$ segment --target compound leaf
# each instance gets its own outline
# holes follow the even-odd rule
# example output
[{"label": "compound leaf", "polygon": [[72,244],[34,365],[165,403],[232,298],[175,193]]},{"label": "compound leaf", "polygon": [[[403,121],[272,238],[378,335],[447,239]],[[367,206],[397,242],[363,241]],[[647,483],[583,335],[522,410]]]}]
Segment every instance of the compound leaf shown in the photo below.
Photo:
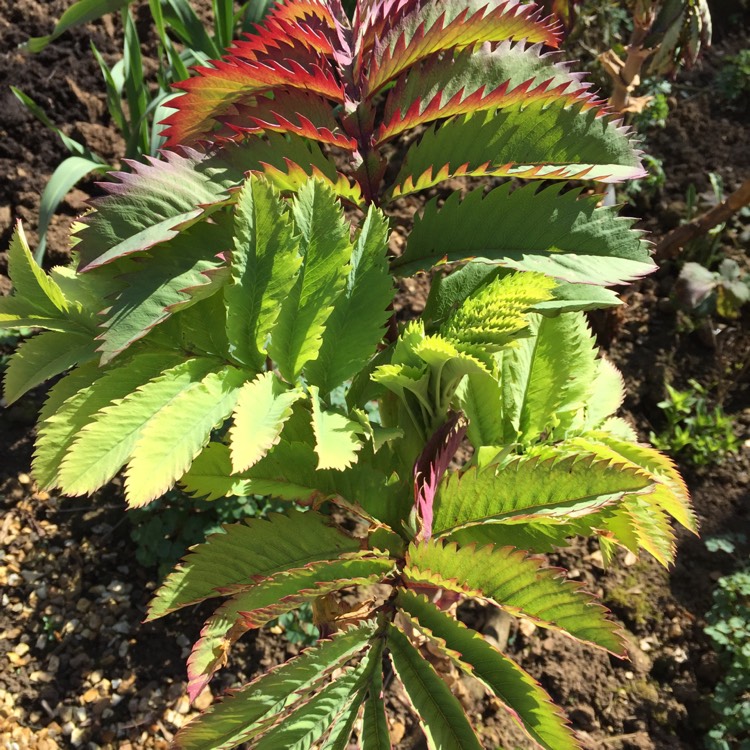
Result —
[{"label": "compound leaf", "polygon": [[437,674],[432,666],[410,642],[404,633],[392,624],[389,628],[387,642],[394,668],[416,713],[431,749],[436,750],[443,748],[462,748],[462,750],[481,750],[481,745],[467,718],[462,706]]},{"label": "compound leaf", "polygon": [[244,523],[225,526],[224,532],[211,535],[205,543],[197,546],[167,578],[151,602],[147,619],[152,620],[185,606],[221,595],[219,589],[246,583],[257,576],[267,577],[289,569],[302,567],[316,561],[337,559],[342,554],[359,550],[358,541],[329,526],[326,518],[318,513],[291,510],[286,514],[270,514],[268,519],[249,519]]},{"label": "compound leaf", "polygon": [[561,710],[554,705],[550,697],[532,677],[478,634],[435,606],[424,597],[402,590],[397,596],[397,604],[400,609],[416,619],[419,625],[428,629],[431,635],[443,641],[446,648],[457,654],[457,664],[466,673],[476,678],[499,698],[509,710],[510,714],[534,741],[547,750],[574,750],[580,747],[576,741]]},{"label": "compound leaf", "polygon": [[23,342],[16,349],[6,369],[3,380],[5,402],[11,404],[31,389],[78,364],[90,359],[94,356],[95,343],[90,336],[68,332],[47,331]]},{"label": "compound leaf", "polygon": [[288,390],[273,372],[266,372],[258,376],[254,381],[245,383],[240,391],[233,415],[234,423],[229,433],[233,472],[238,473],[246,470],[259,461],[279,441],[284,424],[292,414],[292,405],[304,395],[300,390]]},{"label": "compound leaf", "polygon": [[365,622],[311,648],[284,664],[271,670],[228,696],[178,732],[173,743],[178,750],[204,750],[207,746],[219,750],[227,750],[256,736],[274,724],[274,720],[282,711],[301,699],[311,687],[317,684],[334,670],[341,667],[352,657],[366,648],[376,629],[375,622]]},{"label": "compound leaf", "polygon": [[606,608],[594,602],[592,596],[580,590],[579,584],[559,579],[563,572],[558,569],[543,567],[543,560],[526,556],[523,551],[510,547],[497,548],[490,545],[477,549],[472,545],[460,547],[454,543],[443,544],[437,540],[409,547],[404,577],[415,583],[437,586],[450,590],[487,598],[514,615],[529,618],[540,626],[559,630],[579,640],[607,650],[615,655],[623,656],[624,649],[617,625],[605,617]]},{"label": "compound leaf", "polygon": [[[462,201],[459,192],[453,192],[439,209],[435,198],[426,205],[421,218],[417,218],[403,255],[393,262],[394,269],[401,275],[408,275],[444,261],[463,261],[474,258],[516,270],[536,271],[570,282],[604,285],[626,283],[651,272],[655,267],[640,232],[631,229],[631,222],[618,216],[613,207],[597,207],[597,198],[581,197],[577,191],[561,192],[559,185],[541,190],[533,184],[511,191],[511,184],[505,184],[485,194],[482,190],[471,191]],[[473,231],[464,231],[470,225]]]}]

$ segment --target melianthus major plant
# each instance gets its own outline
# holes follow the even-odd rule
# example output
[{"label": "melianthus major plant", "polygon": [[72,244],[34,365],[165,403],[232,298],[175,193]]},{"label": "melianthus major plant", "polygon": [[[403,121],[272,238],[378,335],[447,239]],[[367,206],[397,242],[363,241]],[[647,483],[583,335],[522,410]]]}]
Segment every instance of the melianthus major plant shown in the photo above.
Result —
[{"label": "melianthus major plant", "polygon": [[[675,556],[670,517],[694,531],[695,521],[684,484],[669,459],[642,443],[617,415],[624,387],[616,368],[599,356],[582,311],[619,303],[610,287],[652,271],[647,246],[628,220],[561,182],[572,178],[614,181],[641,175],[640,162],[626,132],[588,92],[585,82],[551,54],[559,33],[532,5],[498,0],[362,0],[351,24],[337,0],[292,0],[273,9],[263,28],[184,84],[168,129],[172,150],[115,175],[75,232],[76,267],[54,268],[47,276],[34,263],[20,226],[9,251],[15,295],[0,301],[0,324],[48,329],[19,347],[4,377],[7,402],[61,372],[42,409],[33,467],[38,483],[74,496],[94,492],[125,467],[125,496],[132,507],[147,505],[177,483],[200,497],[265,495],[296,502],[287,512],[228,526],[188,554],[150,604],[149,620],[212,597],[225,599],[206,623],[188,661],[190,696],[203,690],[240,635],[310,602],[324,636],[319,644],[234,692],[178,733],[176,747],[346,748],[353,732],[364,749],[390,747],[383,694],[384,670],[394,667],[432,748],[480,748],[480,739],[457,700],[420,650],[427,643],[497,696],[538,746],[554,750],[579,747],[563,715],[532,677],[453,616],[461,597],[475,597],[616,655],[624,655],[622,636],[601,605],[538,555],[576,535],[595,536],[609,558],[617,546],[646,550],[667,565]],[[558,186],[511,183],[428,200],[399,254],[389,254],[388,207],[394,200],[464,175],[556,180]],[[437,267],[424,315],[398,328],[391,313],[394,278]]]}]

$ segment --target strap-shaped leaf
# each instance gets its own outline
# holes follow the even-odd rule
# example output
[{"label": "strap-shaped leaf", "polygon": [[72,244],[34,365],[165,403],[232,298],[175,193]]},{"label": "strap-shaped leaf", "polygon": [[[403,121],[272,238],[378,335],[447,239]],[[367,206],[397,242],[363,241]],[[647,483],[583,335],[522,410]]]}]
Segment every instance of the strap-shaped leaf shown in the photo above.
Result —
[{"label": "strap-shaped leaf", "polygon": [[124,287],[108,310],[103,332],[99,337],[102,342],[99,348],[102,363],[107,363],[173,314],[177,310],[192,305],[219,291],[226,281],[227,275],[223,262],[217,255],[228,250],[231,244],[231,223],[224,217],[223,221],[197,224],[169,241],[167,245],[156,248],[145,260],[142,268],[140,262],[130,268],[130,272],[123,275]]},{"label": "strap-shaped leaf", "polygon": [[223,605],[206,622],[188,660],[188,692],[193,699],[202,691],[215,671],[222,666],[232,644],[247,630],[259,627],[317,597],[352,586],[377,583],[395,570],[394,561],[386,557],[357,555],[349,559],[313,562],[304,567],[283,571],[251,585],[249,581],[237,586],[245,588]]},{"label": "strap-shaped leaf", "polygon": [[315,435],[315,450],[318,457],[318,469],[331,469],[344,470],[356,462],[357,454],[361,449],[364,443],[357,437],[362,431],[362,426],[358,423],[337,412],[322,408],[317,387],[312,386],[310,392],[312,407],[312,423]]},{"label": "strap-shaped leaf", "polygon": [[498,548],[487,546],[477,549],[472,545],[460,548],[454,543],[444,544],[432,541],[409,547],[404,577],[415,583],[434,585],[451,590],[485,597],[513,614],[529,618],[541,626],[559,630],[579,640],[600,647],[620,657],[625,653],[617,625],[605,617],[606,609],[595,602],[592,596],[582,591],[579,584],[561,579],[560,569],[543,567],[543,561],[525,555],[523,551],[510,547]]},{"label": "strap-shaped leaf", "polygon": [[460,748],[464,750],[481,750],[481,745],[464,712],[456,697],[452,695],[446,683],[441,680],[432,666],[409,641],[405,634],[392,624],[389,628],[387,642],[394,668],[405,689],[409,700],[414,709],[427,739],[428,745],[432,750],[439,750],[445,748]]},{"label": "strap-shaped leaf", "polygon": [[264,363],[266,341],[278,317],[280,307],[294,284],[301,261],[299,254],[299,240],[295,235],[293,221],[288,208],[274,189],[264,180],[252,177],[247,180],[239,194],[235,213],[234,248],[231,257],[231,282],[224,290],[225,299],[232,312],[227,318],[227,332],[232,355],[241,362],[260,370]]},{"label": "strap-shaped leaf", "polygon": [[403,590],[398,593],[397,602],[400,609],[417,620],[418,624],[428,629],[431,635],[443,641],[446,648],[454,652],[456,662],[462,670],[476,678],[498,697],[509,710],[511,716],[539,746],[548,750],[574,750],[580,746],[576,741],[561,710],[555,706],[546,691],[527,673],[478,634],[435,606],[424,597]]},{"label": "strap-shaped leaf", "polygon": [[61,290],[54,280],[47,275],[34,259],[28,244],[22,225],[19,220],[15,227],[8,252],[8,274],[13,284],[16,296],[0,299],[0,325],[5,315],[14,314],[20,318],[22,315],[56,319],[64,318],[69,306]]},{"label": "strap-shaped leaf", "polygon": [[209,157],[191,149],[183,149],[179,152],[164,152],[164,160],[149,158],[143,163],[127,161],[133,172],[111,172],[111,182],[101,183],[108,195],[93,202],[97,210],[83,217],[76,248],[80,256],[80,270],[88,270],[137,252],[143,251],[175,237],[183,227],[199,218],[206,211],[203,207],[220,202],[226,195],[227,184],[215,173],[208,173],[204,168]]},{"label": "strap-shaped leaf", "polygon": [[333,310],[327,321],[317,358],[308,363],[305,372],[308,382],[319,387],[325,395],[358,372],[374,354],[384,334],[384,327],[389,315],[387,308],[393,299],[393,285],[386,261],[388,238],[388,221],[381,212],[371,207],[362,226],[351,257],[348,277],[344,293],[337,299]]},{"label": "strap-shaped leaf", "polygon": [[518,456],[499,468],[495,465],[479,470],[472,468],[465,472],[454,472],[446,477],[440,485],[434,505],[433,534],[442,535],[467,525],[500,522],[508,523],[549,519],[562,522],[592,513],[616,502],[626,494],[649,488],[653,483],[650,476],[627,461],[599,457],[591,452],[573,456],[550,448],[543,458],[536,456]]},{"label": "strap-shaped leaf", "polygon": [[375,143],[379,144],[408,129],[443,118],[537,101],[565,100],[569,104],[585,102],[594,107],[588,92],[589,85],[581,82],[583,74],[569,71],[567,63],[555,63],[553,54],[542,54],[540,45],[527,46],[524,42],[512,46],[511,41],[504,41],[493,50],[467,48],[453,58],[433,56],[403,73],[387,95],[383,123],[375,133]]},{"label": "strap-shaped leaf", "polygon": [[428,3],[402,4],[406,11],[401,13],[392,13],[385,20],[384,27],[373,44],[372,60],[364,78],[364,89],[366,97],[377,91],[386,83],[423,58],[441,51],[481,45],[485,42],[495,42],[524,39],[530,42],[544,42],[553,47],[558,45],[558,33],[554,28],[540,20],[540,11],[532,4],[523,4],[505,0],[436,0]]},{"label": "strap-shaped leaf", "polygon": [[268,350],[269,354],[277,364],[282,375],[290,382],[295,381],[308,361],[316,358],[322,343],[323,331],[337,299],[346,283],[352,247],[349,241],[349,228],[344,219],[340,205],[329,186],[312,179],[302,187],[293,204],[294,218],[301,234],[301,249],[304,259],[296,281],[282,304]]},{"label": "strap-shaped leaf", "polygon": [[[170,353],[139,355],[130,360],[127,367],[104,371],[92,365],[86,365],[73,371],[52,388],[47,402],[41,411],[32,470],[39,485],[46,488],[61,486],[59,476],[65,459],[70,456],[71,445],[87,427],[95,414],[110,404],[126,397],[138,388],[182,361],[182,356]],[[119,440],[119,430],[115,430]],[[120,468],[121,463],[113,472]]]},{"label": "strap-shaped leaf", "polygon": [[644,173],[638,154],[631,145],[627,130],[614,121],[580,104],[570,107],[560,104],[532,103],[526,106],[517,106],[494,112],[463,116],[451,119],[438,128],[430,128],[418,143],[411,147],[388,195],[391,199],[431,187],[448,178],[464,176],[511,176],[521,178],[570,180],[581,179],[614,182],[641,177]]},{"label": "strap-shaped leaf", "polygon": [[[153,358],[143,359],[143,371],[140,358],[132,364],[138,385],[134,388],[127,374],[131,368],[114,370],[91,387],[89,403],[100,408],[90,413],[86,397],[75,397],[64,404],[59,416],[50,420],[67,419],[77,404],[81,403],[74,416],[89,413],[89,418],[82,424],[77,424],[73,440],[59,466],[58,483],[68,495],[79,495],[92,492],[110,481],[129,459],[138,440],[147,425],[172,403],[180,394],[195,386],[218,364],[215,360],[191,359],[165,370],[144,383],[144,375],[154,371]],[[124,393],[114,382],[119,376],[131,385],[131,389]],[[160,439],[168,445],[172,440],[164,441],[164,432]]]},{"label": "strap-shaped leaf", "polygon": [[204,750],[208,746],[218,750],[228,750],[243,742],[251,739],[273,724],[279,713],[301,699],[306,690],[327,678],[333,670],[339,668],[355,655],[365,649],[377,630],[374,622],[367,622],[337,635],[333,638],[305,651],[301,655],[266,673],[213,706],[201,716],[179,731],[174,740],[175,747],[181,750]]},{"label": "strap-shaped leaf", "polygon": [[[421,218],[417,218],[403,255],[392,263],[399,275],[408,275],[444,261],[463,261],[476,257],[515,270],[536,271],[568,281],[609,285],[627,282],[653,271],[654,266],[640,232],[631,229],[631,222],[618,217],[615,208],[598,208],[596,199],[581,196],[575,191],[561,192],[560,186],[539,190],[532,184],[511,192],[509,183],[485,194],[480,190],[472,191],[462,201],[455,191],[439,209],[434,199],[427,204]],[[464,231],[467,224],[472,226],[472,232]]]},{"label": "strap-shaped leaf", "polygon": [[329,526],[327,518],[317,513],[291,510],[286,514],[270,514],[268,519],[248,519],[244,524],[234,524],[224,527],[224,532],[211,535],[204,544],[196,546],[173,573],[169,575],[151,602],[147,619],[152,620],[185,606],[221,595],[219,589],[245,583],[257,576],[267,577],[291,568],[299,568],[316,561],[336,559],[345,553],[359,550],[358,541]]},{"label": "strap-shaped leaf", "polygon": [[[178,394],[148,421],[140,433],[132,451],[132,455],[126,473],[125,489],[128,502],[132,507],[139,507],[161,496],[188,470],[192,462],[209,440],[212,429],[222,425],[234,408],[242,385],[248,375],[237,368],[226,367],[218,372],[210,372],[198,383],[193,384]],[[164,440],[165,435],[174,436],[169,440]]]},{"label": "strap-shaped leaf", "polygon": [[503,351],[500,376],[504,397],[503,410],[506,427],[506,442],[520,441],[531,442],[536,440],[543,434],[564,436],[567,430],[582,425],[591,387],[597,372],[595,340],[588,327],[585,317],[580,313],[569,313],[553,318],[534,315],[528,315],[530,336],[519,340],[515,347]]},{"label": "strap-shaped leaf", "polygon": [[260,460],[279,441],[284,424],[292,414],[292,405],[304,395],[300,390],[288,390],[273,372],[266,372],[258,376],[254,381],[246,383],[240,391],[233,417],[234,424],[230,431],[232,467],[234,473],[245,471]]},{"label": "strap-shaped leaf", "polygon": [[5,402],[10,405],[25,393],[49,379],[80,363],[87,361],[94,356],[95,343],[90,336],[75,333],[47,331],[23,342],[15,351],[5,371],[3,381]]}]

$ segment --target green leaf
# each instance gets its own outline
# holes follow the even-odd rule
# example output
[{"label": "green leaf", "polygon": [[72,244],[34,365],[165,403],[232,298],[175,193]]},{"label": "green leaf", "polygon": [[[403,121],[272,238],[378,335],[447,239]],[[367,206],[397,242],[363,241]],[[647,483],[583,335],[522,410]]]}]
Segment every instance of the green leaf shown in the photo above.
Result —
[{"label": "green leaf", "polygon": [[560,569],[542,567],[543,560],[526,556],[523,551],[510,547],[499,548],[487,546],[478,549],[471,545],[459,548],[455,543],[443,544],[437,540],[409,547],[404,575],[406,580],[416,583],[437,586],[449,590],[487,598],[513,615],[529,618],[539,626],[559,630],[579,640],[604,649],[618,656],[624,656],[624,649],[617,625],[605,617],[606,609],[594,601],[594,597],[582,591],[577,583],[560,579]]},{"label": "green leaf", "polygon": [[510,715],[536,743],[547,750],[574,750],[581,746],[575,739],[561,710],[554,705],[550,697],[535,680],[509,658],[501,653],[477,633],[469,629],[426,599],[402,589],[398,594],[397,604],[400,609],[416,619],[419,625],[428,629],[431,635],[443,641],[446,648],[456,653],[456,662],[463,671],[476,678],[502,701],[509,711]]},{"label": "green leaf", "polygon": [[70,7],[63,14],[50,35],[40,37],[30,38],[23,47],[34,53],[38,53],[67,30],[86,23],[118,10],[127,6],[131,0],[79,0]]},{"label": "green leaf", "polygon": [[305,394],[299,390],[288,391],[283,383],[270,371],[258,376],[254,381],[246,383],[241,389],[233,416],[234,424],[230,431],[232,467],[234,473],[245,471],[260,460],[279,441],[284,424],[291,415],[293,404]]},{"label": "green leaf", "polygon": [[357,668],[348,670],[327,685],[305,704],[294,710],[277,726],[266,733],[254,746],[258,750],[309,750],[333,724],[338,716],[347,710],[354,698],[358,684],[367,666],[360,664]]},{"label": "green leaf", "polygon": [[[126,367],[105,371],[92,364],[87,365],[72,372],[52,388],[50,395],[40,415],[32,472],[42,488],[60,487],[59,473],[63,468],[64,461],[70,458],[71,445],[81,435],[83,428],[92,429],[91,423],[93,416],[109,405],[133,394],[138,388],[182,361],[181,357],[173,353],[141,354],[132,358]],[[113,432],[119,440],[119,428],[115,427]]]},{"label": "green leaf", "polygon": [[252,480],[238,476],[232,476],[231,456],[229,447],[222,443],[210,442],[196,458],[188,471],[180,480],[182,487],[192,496],[202,498],[210,501],[229,496],[247,497],[253,494]]},{"label": "green leaf", "polygon": [[182,607],[221,595],[219,589],[245,584],[257,576],[267,577],[292,568],[299,568],[316,561],[337,559],[342,554],[359,550],[359,541],[328,525],[328,519],[317,513],[291,510],[285,515],[271,513],[267,519],[248,519],[242,524],[234,524],[224,527],[224,533],[211,535],[205,543],[194,548],[174,572],[169,575],[149,606],[148,620],[153,620]]},{"label": "green leaf", "polygon": [[[191,359],[175,365],[167,358],[162,358],[164,370],[156,370],[153,360],[157,356],[137,358],[127,367],[114,369],[90,387],[90,399],[85,399],[74,414],[70,413],[80,399],[75,397],[62,408],[67,419],[74,416],[76,428],[59,466],[58,483],[68,495],[79,495],[92,492],[110,481],[131,457],[138,440],[148,424],[173,403],[182,393],[195,387],[218,364],[215,360]],[[181,436],[185,428],[181,426],[175,433],[162,433],[160,440],[164,445],[171,445],[173,436]],[[113,386],[117,376],[130,386],[127,390]],[[127,375],[132,371],[135,376],[132,380]],[[79,422],[79,416],[85,416],[85,421]]]},{"label": "green leaf", "polygon": [[[302,568],[292,568],[267,578],[256,577],[257,583],[251,586],[250,581],[236,585],[239,592],[223,605],[206,622],[188,660],[189,695],[194,698],[203,690],[216,670],[224,663],[229,648],[247,630],[260,627],[274,619],[328,593],[353,586],[377,583],[395,570],[395,562],[388,558],[367,556],[362,553],[351,558],[310,563]],[[233,592],[231,587],[229,591],[222,589],[223,594]]]},{"label": "green leaf", "polygon": [[[226,367],[218,372],[210,372],[198,383],[192,384],[176,395],[151,418],[139,434],[126,473],[125,490],[129,505],[139,507],[159,497],[184,475],[195,458],[209,441],[212,430],[221,425],[234,409],[241,388],[248,374],[235,368]],[[165,436],[173,437],[165,441]]]},{"label": "green leaf", "polygon": [[308,363],[305,373],[308,382],[319,387],[322,393],[327,394],[358,372],[375,353],[385,331],[385,325],[389,315],[388,308],[393,298],[393,285],[386,261],[388,241],[388,222],[383,213],[371,206],[361,229],[351,257],[349,274],[344,292],[336,301],[333,311],[327,321],[318,357]]},{"label": "green leaf", "polygon": [[387,197],[391,199],[433,186],[451,177],[468,176],[501,176],[537,179],[581,179],[615,182],[641,177],[645,174],[638,153],[633,149],[627,130],[595,109],[587,109],[582,105],[568,106],[566,101],[552,103],[534,102],[501,110],[452,118],[442,125],[428,129],[420,141],[409,149],[400,171]]},{"label": "green leaf", "polygon": [[218,750],[228,750],[245,741],[250,740],[274,724],[277,715],[309,693],[309,688],[326,679],[331,672],[342,666],[354,655],[366,648],[376,629],[374,622],[367,622],[341,633],[268,672],[211,707],[200,717],[179,731],[174,740],[175,750],[204,750],[208,747]]},{"label": "green leaf", "polygon": [[60,288],[41,268],[34,260],[24,233],[22,225],[17,222],[8,253],[8,274],[13,284],[16,296],[10,299],[21,299],[27,305],[43,317],[58,318],[65,318],[69,306]]},{"label": "green leaf", "polygon": [[84,216],[81,221],[82,225],[76,236],[76,248],[80,256],[80,270],[89,270],[134,253],[144,251],[174,238],[181,230],[204,215],[216,209],[227,196],[226,190],[238,176],[234,170],[227,170],[223,175],[220,161],[191,149],[178,151],[164,151],[164,160],[158,161],[149,157],[147,163],[129,162],[133,172],[114,172],[110,174],[112,181],[102,185],[108,194],[94,202],[97,210]]},{"label": "green leaf", "polygon": [[[615,207],[599,207],[597,198],[579,196],[577,191],[561,192],[561,185],[539,190],[534,183],[512,191],[511,184],[506,183],[485,195],[483,190],[472,191],[461,201],[459,192],[453,192],[439,209],[435,198],[426,205],[421,218],[417,218],[404,253],[391,264],[399,275],[409,275],[444,261],[453,262],[478,258],[486,262],[517,270],[536,271],[567,281],[608,286],[628,282],[653,271],[655,267],[639,231],[631,229],[631,221],[618,217]],[[472,225],[472,232],[463,231],[467,225]]]},{"label": "green leaf", "polygon": [[362,432],[362,426],[358,423],[337,412],[324,409],[321,405],[317,387],[311,385],[310,392],[312,407],[312,423],[315,435],[315,450],[318,457],[318,469],[332,469],[343,470],[348,468],[356,462],[357,454],[362,449],[362,441],[356,436]]},{"label": "green leaf", "polygon": [[467,718],[461,705],[430,664],[409,641],[402,631],[391,624],[388,631],[388,646],[395,670],[418,717],[429,746],[433,750],[452,748],[481,750],[481,745]]},{"label": "green leaf", "polygon": [[543,435],[564,435],[567,430],[582,425],[590,390],[597,373],[596,351],[594,338],[588,329],[585,317],[579,313],[569,313],[553,318],[529,315],[530,336],[518,341],[515,347],[505,350],[502,355],[501,373],[504,395],[503,411],[506,424],[506,442],[521,441],[531,442]]},{"label": "green leaf", "polygon": [[293,221],[289,210],[274,189],[264,180],[251,177],[246,182],[239,194],[235,211],[234,246],[231,257],[231,283],[225,288],[224,295],[231,314],[227,319],[227,331],[232,355],[241,362],[260,370],[265,360],[266,342],[277,320],[282,304],[294,286],[302,259],[299,254],[299,239],[295,234]]},{"label": "green leaf", "polygon": [[651,487],[653,483],[647,474],[626,461],[600,457],[582,451],[574,457],[550,447],[542,456],[518,456],[500,467],[493,465],[481,470],[473,468],[465,472],[453,472],[447,475],[439,486],[434,505],[433,534],[443,535],[467,525],[501,522],[509,523],[544,520],[564,522],[587,515],[616,502],[626,493],[631,493]]},{"label": "green leaf", "polygon": [[94,159],[77,156],[70,156],[57,166],[45,187],[41,197],[38,222],[38,242],[35,257],[36,262],[41,264],[46,250],[47,232],[50,222],[57,208],[69,191],[81,180],[92,171],[101,172],[105,171],[108,167],[102,164],[102,160],[98,158]]},{"label": "green leaf", "polygon": [[388,729],[383,696],[383,679],[382,670],[376,668],[373,672],[367,698],[364,704],[364,709],[360,742],[362,750],[391,750],[392,746]]},{"label": "green leaf", "polygon": [[[231,236],[227,221],[215,223],[201,223],[192,227],[170,241],[167,245],[156,248],[141,261],[130,267],[131,271],[121,276],[125,285],[108,310],[103,332],[100,336],[102,343],[100,347],[102,363],[108,363],[135,342],[148,334],[151,330],[171,317],[175,311],[189,306],[219,291],[228,277],[222,260],[216,255],[229,247]],[[215,321],[205,321],[205,325],[214,325]]]},{"label": "green leaf", "polygon": [[38,335],[24,342],[16,349],[6,369],[3,381],[4,387],[4,397],[7,404],[14,402],[25,393],[38,385],[78,364],[91,359],[94,355],[95,342],[87,335],[49,331]]},{"label": "green leaf", "polygon": [[335,303],[345,286],[352,249],[349,239],[349,227],[332,189],[321,181],[311,180],[301,188],[293,205],[294,218],[301,233],[301,249],[304,259],[297,280],[281,304],[279,316],[273,331],[268,351],[284,378],[291,382],[296,380],[307,362],[316,358],[322,345],[323,332]]}]

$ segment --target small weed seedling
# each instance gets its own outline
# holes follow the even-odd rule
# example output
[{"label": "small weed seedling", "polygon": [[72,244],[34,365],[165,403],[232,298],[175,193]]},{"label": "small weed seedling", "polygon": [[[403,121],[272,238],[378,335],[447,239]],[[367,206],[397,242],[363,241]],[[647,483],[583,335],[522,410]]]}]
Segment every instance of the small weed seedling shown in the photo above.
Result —
[{"label": "small weed seedling", "polygon": [[736,452],[740,444],[733,430],[733,422],[724,412],[720,404],[710,408],[707,389],[695,380],[689,380],[690,390],[680,391],[667,384],[668,398],[658,404],[663,411],[668,424],[659,435],[651,434],[651,441],[658,448],[698,466],[721,463],[728,453]]},{"label": "small weed seedling", "polygon": [[[560,41],[559,27],[532,4],[503,0],[359,0],[351,22],[339,0],[291,0],[272,9],[263,26],[182,84],[166,134],[170,150],[111,177],[106,194],[75,228],[75,263],[42,273],[19,226],[8,255],[15,296],[0,300],[0,325],[44,329],[19,347],[5,372],[5,398],[10,403],[47,379],[66,373],[51,389],[40,415],[33,470],[39,485],[76,496],[95,492],[123,469],[126,501],[133,509],[147,506],[178,484],[197,498],[268,496],[287,503],[280,512],[229,524],[192,550],[165,581],[150,604],[149,621],[205,600],[220,600],[188,659],[189,695],[201,694],[240,636],[309,605],[322,637],[314,646],[222,699],[175,736],[175,747],[190,750],[236,747],[345,749],[353,736],[364,750],[390,747],[384,697],[384,657],[417,714],[429,748],[481,750],[481,735],[427,657],[427,650],[480,681],[540,748],[571,750],[581,745],[546,691],[505,654],[453,616],[455,602],[474,597],[617,656],[625,654],[623,635],[602,605],[539,556],[578,534],[595,538],[609,561],[617,547],[647,551],[666,566],[675,558],[674,520],[694,531],[697,525],[684,484],[670,459],[636,440],[632,428],[616,414],[625,394],[621,375],[597,350],[583,311],[620,303],[609,287],[634,280],[655,268],[641,234],[596,196],[564,187],[568,179],[619,182],[645,174],[628,132],[591,94],[586,83],[551,51]],[[465,176],[504,178],[494,187],[422,202],[400,253],[389,253],[389,211],[395,202]],[[439,267],[423,315],[399,327],[393,314],[394,280]]]}]

